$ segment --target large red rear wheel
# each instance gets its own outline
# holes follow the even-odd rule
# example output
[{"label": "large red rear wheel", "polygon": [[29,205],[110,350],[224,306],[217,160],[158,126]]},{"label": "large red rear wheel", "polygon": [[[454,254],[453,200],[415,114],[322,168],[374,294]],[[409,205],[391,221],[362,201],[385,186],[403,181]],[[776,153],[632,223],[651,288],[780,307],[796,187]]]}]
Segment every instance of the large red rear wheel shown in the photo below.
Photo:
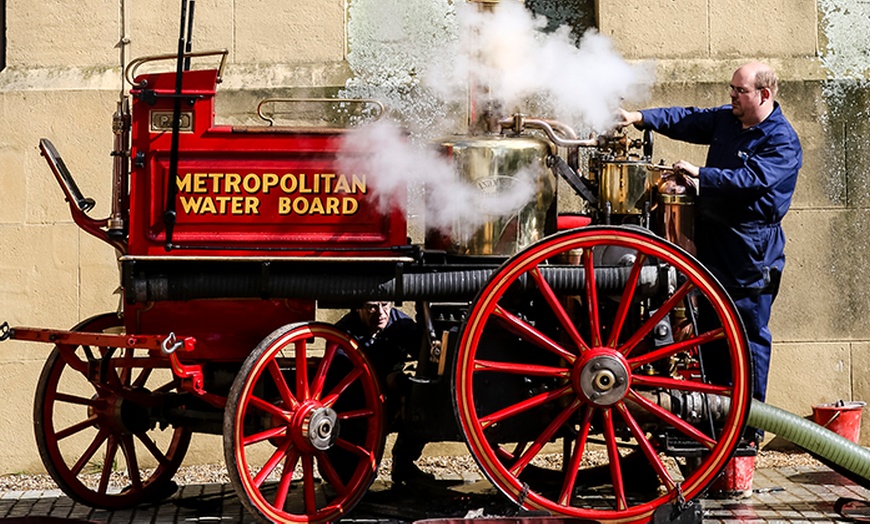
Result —
[{"label": "large red rear wheel", "polygon": [[374,479],[384,448],[385,432],[383,400],[373,369],[351,337],[331,325],[312,322],[294,324],[278,329],[260,343],[245,361],[231,388],[224,420],[224,450],[230,479],[241,500],[254,515],[269,522],[333,522],[349,512],[363,496]]},{"label": "large red rear wheel", "polygon": [[[521,507],[604,522],[647,521],[658,506],[695,497],[718,475],[732,455],[742,433],[751,396],[751,369],[742,324],[730,299],[714,277],[686,252],[638,227],[589,227],[550,236],[513,257],[495,272],[478,296],[465,322],[457,351],[454,380],[456,413],[472,454],[491,482]],[[732,379],[714,385],[704,365],[704,355],[727,352]],[[705,312],[702,332],[693,329],[698,311]],[[636,482],[642,477],[652,484]]]},{"label": "large red rear wheel", "polygon": [[[124,508],[159,500],[175,491],[171,481],[185,454],[191,438],[191,431],[183,427],[163,428],[151,422],[158,396],[175,392],[177,384],[165,358],[152,358],[147,350],[66,345],[55,347],[46,361],[37,386],[34,407],[34,430],[39,451],[45,467],[60,488],[73,499],[89,506],[111,509]],[[123,324],[117,314],[105,314],[83,321],[72,331],[123,334]]]}]

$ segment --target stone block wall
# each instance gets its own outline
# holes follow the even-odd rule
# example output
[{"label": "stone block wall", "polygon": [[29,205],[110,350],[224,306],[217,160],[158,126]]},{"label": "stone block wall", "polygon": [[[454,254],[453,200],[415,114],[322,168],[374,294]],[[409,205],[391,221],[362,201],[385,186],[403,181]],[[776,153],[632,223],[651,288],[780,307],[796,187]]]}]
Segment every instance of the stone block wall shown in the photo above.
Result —
[{"label": "stone block wall", "polygon": [[[780,101],[803,141],[805,159],[792,209],[785,221],[788,263],[772,324],[775,341],[769,403],[807,417],[813,404],[838,400],[870,400],[870,380],[865,372],[870,362],[870,214],[870,171],[867,66],[854,57],[866,56],[867,46],[857,35],[867,35],[868,5],[860,0],[845,1],[839,10],[830,0],[703,0],[648,2],[629,0],[622,2],[596,2],[597,25],[628,61],[654,63],[655,83],[643,105],[710,105],[728,102],[726,89],[732,70],[748,59],[763,59],[773,64],[782,80]],[[0,73],[0,178],[0,320],[15,325],[67,328],[89,316],[118,308],[118,275],[114,251],[79,230],[71,220],[62,194],[36,147],[42,136],[54,141],[85,195],[98,200],[92,216],[108,216],[111,191],[111,118],[120,91],[119,47],[122,20],[130,43],[126,57],[175,52],[178,38],[179,1],[127,2],[123,18],[117,2],[86,0],[74,3],[51,0],[39,2],[7,2],[7,68]],[[412,0],[318,0],[235,2],[228,0],[197,1],[194,46],[198,50],[228,48],[229,62],[217,102],[218,121],[252,124],[257,101],[268,96],[311,95],[337,92],[354,73],[347,57],[357,43],[348,28],[367,12],[351,9],[365,5],[372,9],[423,9]],[[0,413],[0,473],[42,470],[31,428],[32,398],[48,345],[5,342],[0,347],[0,370],[5,409]],[[659,139],[655,154],[669,162],[682,158],[702,163],[704,149]],[[196,438],[187,462],[223,460],[215,437]],[[428,0],[428,10],[448,3]],[[864,442],[870,442],[870,428],[864,428]]]}]

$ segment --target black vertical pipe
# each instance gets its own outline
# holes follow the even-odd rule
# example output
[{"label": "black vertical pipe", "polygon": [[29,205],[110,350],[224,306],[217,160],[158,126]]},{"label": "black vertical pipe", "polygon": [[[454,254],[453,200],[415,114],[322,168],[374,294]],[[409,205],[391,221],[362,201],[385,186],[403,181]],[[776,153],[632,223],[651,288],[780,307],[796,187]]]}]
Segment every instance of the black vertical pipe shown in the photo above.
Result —
[{"label": "black vertical pipe", "polygon": [[172,236],[177,217],[176,208],[177,181],[179,154],[179,141],[183,80],[185,45],[185,23],[187,16],[187,10],[188,0],[181,0],[181,13],[176,73],[175,92],[173,110],[172,130],[169,173],[167,183],[167,190],[166,209],[164,213],[164,222],[166,230],[166,237],[165,250],[169,252],[172,248]]},{"label": "black vertical pipe", "polygon": [[[195,0],[189,0],[189,12],[187,22],[186,52],[189,53],[192,51],[192,34],[194,17],[195,5]],[[188,55],[185,59],[184,68],[185,72],[186,71],[190,70],[190,58]]]}]

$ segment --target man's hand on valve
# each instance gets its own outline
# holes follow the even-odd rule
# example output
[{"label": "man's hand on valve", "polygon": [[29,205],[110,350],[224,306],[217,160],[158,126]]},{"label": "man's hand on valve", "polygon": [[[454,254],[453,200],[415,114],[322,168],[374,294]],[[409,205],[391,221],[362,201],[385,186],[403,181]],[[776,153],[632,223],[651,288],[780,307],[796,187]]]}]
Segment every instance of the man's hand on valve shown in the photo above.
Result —
[{"label": "man's hand on valve", "polygon": [[699,190],[699,180],[698,180],[700,168],[684,160],[681,160],[673,164],[674,174],[680,177],[684,180],[686,185],[693,188],[697,194]]}]

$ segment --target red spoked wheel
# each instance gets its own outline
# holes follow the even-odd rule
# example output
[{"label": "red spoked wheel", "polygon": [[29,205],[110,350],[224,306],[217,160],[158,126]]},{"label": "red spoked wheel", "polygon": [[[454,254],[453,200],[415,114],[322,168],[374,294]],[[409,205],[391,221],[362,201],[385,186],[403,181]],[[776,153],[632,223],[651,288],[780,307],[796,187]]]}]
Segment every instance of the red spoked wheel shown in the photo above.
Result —
[{"label": "red spoked wheel", "polygon": [[254,515],[272,522],[333,522],[350,511],[363,496],[374,479],[384,449],[385,433],[384,401],[373,369],[352,338],[344,332],[328,324],[312,322],[289,325],[278,329],[261,342],[245,361],[231,388],[224,420],[224,448],[229,476],[240,499]]},{"label": "red spoked wheel", "polygon": [[[37,386],[34,408],[34,429],[39,452],[47,471],[62,490],[73,499],[89,506],[111,509],[125,508],[162,499],[176,491],[172,478],[186,453],[192,432],[184,427],[163,429],[152,420],[152,412],[157,411],[158,397],[176,392],[176,382],[165,358],[149,356],[147,350],[65,345],[53,348],[44,366]],[[74,327],[73,331],[113,333],[124,333],[123,324],[118,316],[111,313],[93,317]]]},{"label": "red spoked wheel", "polygon": [[[474,303],[461,332],[454,374],[454,407],[471,452],[490,481],[521,507],[607,523],[647,521],[658,506],[695,498],[725,467],[741,437],[751,397],[751,369],[742,324],[730,298],[712,275],[685,251],[637,227],[588,227],[550,236],[511,258],[494,273]],[[713,382],[703,363],[716,353],[730,362],[730,380]],[[707,317],[697,320],[698,310]]]}]

